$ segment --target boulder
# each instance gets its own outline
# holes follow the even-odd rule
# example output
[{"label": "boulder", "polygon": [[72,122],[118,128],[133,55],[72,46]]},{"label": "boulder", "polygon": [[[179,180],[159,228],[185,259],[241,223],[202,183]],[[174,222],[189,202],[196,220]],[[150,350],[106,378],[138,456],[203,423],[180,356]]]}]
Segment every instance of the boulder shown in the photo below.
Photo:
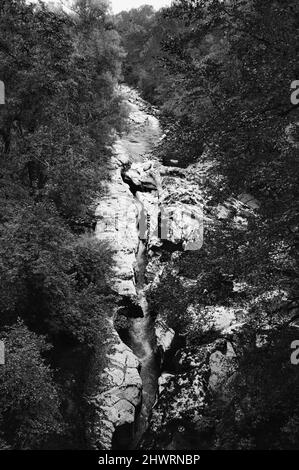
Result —
[{"label": "boulder", "polygon": [[171,379],[173,379],[175,376],[172,374],[166,373],[162,373],[158,380],[159,386],[159,396],[161,395],[164,390],[167,386]]},{"label": "boulder", "polygon": [[159,185],[159,173],[153,166],[152,162],[148,161],[144,163],[140,162],[132,163],[129,169],[123,172],[123,177],[125,182],[134,187],[139,189],[139,191],[154,191],[158,189]]},{"label": "boulder", "polygon": [[[199,188],[198,184],[194,184],[186,179],[186,172],[181,169],[177,176],[166,176],[162,177],[159,193],[160,212],[161,222],[161,237],[163,241],[168,241],[176,245],[182,244],[183,251],[193,251],[201,249],[203,242],[203,232],[204,228],[203,223],[202,194]],[[173,175],[173,172],[169,174]]]},{"label": "boulder", "polygon": [[157,350],[161,353],[162,357],[163,357],[166,352],[171,348],[175,335],[175,333],[173,329],[169,327],[168,326],[165,321],[164,321],[158,316],[155,322],[155,334],[156,338]]},{"label": "boulder", "polygon": [[184,170],[176,169],[176,175],[170,171],[166,172],[165,168],[155,162],[148,161],[146,162],[133,162],[129,169],[123,171],[123,178],[126,183],[137,192],[136,194],[138,198],[142,202],[144,210],[144,226],[147,226],[147,230],[145,230],[150,247],[160,247],[162,242],[170,242],[176,245],[181,245],[184,251],[200,250],[203,243],[203,223],[202,196],[196,184],[190,184],[185,179],[185,174]]},{"label": "boulder", "polygon": [[162,240],[170,242],[176,245],[182,244],[183,249],[186,251],[193,251],[201,249],[203,242],[203,215],[201,206],[192,206],[178,202],[174,205],[170,206],[163,206],[161,213],[162,228],[161,233]]}]

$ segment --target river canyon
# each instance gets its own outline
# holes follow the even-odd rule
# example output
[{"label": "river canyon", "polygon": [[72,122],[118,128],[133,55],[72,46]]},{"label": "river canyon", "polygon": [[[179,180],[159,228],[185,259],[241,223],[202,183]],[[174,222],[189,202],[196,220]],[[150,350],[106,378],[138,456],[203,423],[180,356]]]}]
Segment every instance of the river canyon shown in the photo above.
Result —
[{"label": "river canyon", "polygon": [[[128,129],[116,142],[110,168],[110,180],[107,186],[106,197],[101,199],[96,211],[97,221],[95,236],[99,240],[108,242],[114,253],[114,271],[112,288],[118,297],[118,304],[109,323],[110,332],[106,368],[98,378],[99,385],[90,400],[95,416],[89,424],[89,441],[92,448],[101,449],[174,448],[197,448],[200,431],[201,414],[206,408],[210,391],[223,393],[222,386],[233,372],[236,359],[236,332],[242,328],[244,313],[230,308],[211,308],[203,324],[203,328],[214,333],[210,342],[192,350],[184,345],[184,337],[178,337],[165,318],[149,308],[147,294],[161,279],[165,269],[170,269],[173,264],[183,253],[200,251],[204,240],[204,224],[211,224],[224,219],[233,211],[237,213],[235,223],[242,231],[249,211],[256,210],[256,202],[242,194],[238,200],[231,199],[204,218],[202,209],[205,177],[205,169],[200,163],[184,168],[163,165],[156,156],[155,149],[163,137],[158,117],[158,111],[143,101],[135,90],[122,85],[120,92],[124,98],[129,114]],[[198,329],[200,309],[191,302],[186,311],[191,328]],[[174,270],[173,274],[186,292],[197,282]]]},{"label": "river canyon", "polygon": [[[187,208],[182,200],[174,204],[166,186],[162,188],[164,176],[171,174],[172,168],[163,167],[153,154],[156,145],[162,137],[162,133],[156,111],[141,99],[135,91],[123,86],[121,90],[129,113],[129,123],[128,130],[116,143],[110,171],[111,179],[107,186],[107,195],[97,208],[97,225],[95,234],[97,239],[108,241],[113,250],[115,262],[113,289],[119,296],[119,307],[111,320],[111,342],[107,365],[101,380],[101,392],[92,400],[97,410],[98,424],[93,424],[92,439],[93,445],[98,448],[137,448],[147,428],[152,409],[157,399],[163,354],[170,348],[175,332],[149,311],[146,294],[148,279],[148,264],[155,263],[153,253],[157,254],[164,243],[169,243],[179,250],[189,249],[188,243],[201,243],[203,230],[199,204]],[[114,326],[121,320],[126,323],[125,328]]]}]

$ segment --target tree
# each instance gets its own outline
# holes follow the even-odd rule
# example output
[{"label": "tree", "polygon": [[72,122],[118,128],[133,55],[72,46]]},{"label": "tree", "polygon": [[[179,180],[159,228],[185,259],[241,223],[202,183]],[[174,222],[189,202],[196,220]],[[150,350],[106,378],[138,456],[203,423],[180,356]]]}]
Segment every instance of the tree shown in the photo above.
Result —
[{"label": "tree", "polygon": [[25,449],[39,448],[51,438],[63,431],[62,419],[59,408],[60,404],[57,388],[54,383],[52,371],[42,358],[42,354],[50,348],[42,337],[36,335],[28,330],[21,321],[13,326],[1,333],[1,339],[5,345],[5,365],[0,367],[0,427],[2,436],[10,448]]},{"label": "tree", "polygon": [[[188,316],[188,305],[195,302],[198,309],[197,323],[199,327],[205,307],[221,305],[239,308],[247,312],[245,337],[251,345],[243,345],[237,376],[230,391],[231,403],[222,409],[216,397],[212,405],[213,410],[212,421],[217,419],[218,448],[296,448],[298,412],[292,391],[298,388],[296,373],[289,362],[290,320],[298,311],[298,178],[297,163],[298,143],[296,139],[298,108],[290,103],[290,85],[298,74],[298,3],[275,0],[257,1],[179,0],[161,14],[160,20],[163,25],[160,46],[159,60],[164,64],[164,71],[156,88],[167,128],[166,136],[160,146],[159,153],[164,162],[175,157],[182,167],[197,162],[197,168],[210,162],[202,191],[206,201],[205,211],[215,222],[206,229],[204,246],[199,254],[182,254],[166,268],[161,282],[150,295],[154,311],[166,316],[178,332],[187,333],[196,321]],[[259,200],[260,208],[253,217],[248,217],[246,231],[238,230],[234,222],[236,211],[224,221],[217,220],[215,214],[218,204],[230,205],[233,197],[235,202],[242,193],[249,193]],[[270,339],[265,348],[252,347],[251,338],[267,330]],[[187,289],[170,273],[174,271],[194,282]],[[191,339],[198,348],[202,343],[201,331],[194,326]],[[233,286],[246,286],[235,292]],[[177,30],[173,26],[172,21],[177,21]],[[171,80],[174,86],[167,86]]]},{"label": "tree", "polygon": [[[94,210],[96,202],[103,195],[105,183],[109,177],[107,165],[112,154],[116,132],[120,131],[125,121],[125,113],[116,86],[120,77],[123,52],[119,43],[119,37],[109,16],[109,11],[104,1],[77,1],[73,11],[68,15],[60,9],[50,9],[43,3],[29,4],[24,0],[0,0],[0,78],[6,85],[6,104],[0,108],[0,280],[0,334],[6,335],[7,327],[13,329],[19,317],[24,331],[24,352],[31,339],[36,347],[25,360],[30,360],[32,352],[42,395],[48,392],[42,382],[49,378],[49,394],[54,379],[63,403],[61,410],[68,425],[63,441],[67,447],[84,441],[82,425],[83,418],[85,377],[93,354],[98,354],[97,364],[104,363],[107,335],[107,321],[115,300],[109,288],[112,260],[109,247],[96,241],[91,235],[95,224]],[[19,448],[40,448],[50,435],[51,423],[45,413],[40,420],[35,412],[30,423],[26,408],[21,403],[16,422],[9,427],[9,435],[0,436],[1,446],[9,445]],[[43,335],[54,347],[46,354],[53,373],[39,360],[38,351],[43,352]],[[14,381],[22,364],[20,350],[7,370]],[[26,373],[31,380],[31,369],[25,366],[19,391],[30,395],[31,389],[25,387]],[[27,440],[24,436],[23,422],[31,426]],[[53,435],[55,414],[53,401],[49,406],[49,413],[53,412]],[[46,441],[48,446],[58,446],[56,439]],[[8,414],[3,417],[5,429],[8,417],[15,418]],[[11,338],[11,345],[17,340],[15,333]],[[75,406],[67,406],[70,400],[74,400]],[[41,436],[38,442],[38,428]]]}]

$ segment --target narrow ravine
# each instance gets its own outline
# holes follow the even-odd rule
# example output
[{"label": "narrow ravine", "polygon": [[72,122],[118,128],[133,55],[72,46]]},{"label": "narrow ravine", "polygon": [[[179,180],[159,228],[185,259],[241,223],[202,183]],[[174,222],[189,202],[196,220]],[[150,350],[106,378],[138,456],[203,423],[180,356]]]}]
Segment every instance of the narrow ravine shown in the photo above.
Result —
[{"label": "narrow ravine", "polygon": [[150,425],[157,402],[165,354],[171,347],[176,333],[168,326],[163,318],[155,317],[148,307],[147,293],[164,269],[160,261],[161,250],[175,251],[200,249],[203,238],[201,196],[197,194],[197,182],[190,188],[185,176],[179,169],[163,165],[155,158],[154,151],[156,145],[163,136],[155,111],[139,97],[137,92],[127,87],[121,87],[120,92],[128,107],[128,131],[119,137],[115,145],[115,153],[111,160],[111,179],[107,185],[107,197],[100,200],[96,213],[97,217],[96,238],[109,243],[114,253],[114,273],[111,286],[118,296],[118,303],[111,321],[111,338],[106,368],[100,377],[101,389],[91,398],[95,411],[95,419],[91,426],[91,444],[94,448],[111,450],[136,449],[143,445],[143,439]]},{"label": "narrow ravine", "polygon": [[[99,438],[99,447],[118,449],[137,448],[147,428],[152,409],[156,399],[160,372],[156,354],[157,348],[155,332],[155,322],[149,312],[146,296],[146,278],[148,239],[149,233],[147,223],[150,216],[147,205],[152,193],[156,191],[155,181],[145,187],[137,182],[134,175],[128,173],[137,171],[137,180],[140,165],[151,169],[152,163],[152,152],[161,135],[161,131],[158,119],[152,115],[151,107],[139,97],[137,92],[122,85],[120,91],[128,110],[128,131],[120,136],[115,145],[115,152],[111,162],[111,180],[107,186],[107,197],[100,201],[97,211],[97,220],[96,237],[100,240],[107,241],[113,249],[115,262],[112,288],[119,296],[119,306],[115,312],[112,324],[112,334],[111,351],[105,376],[100,379],[104,384],[102,393],[97,399],[98,419],[101,424],[102,434]],[[117,326],[118,320],[126,325],[123,329]],[[158,197],[153,204],[158,211]]]},{"label": "narrow ravine", "polygon": [[140,360],[141,366],[140,374],[143,386],[142,399],[142,406],[135,422],[134,437],[131,448],[136,448],[146,430],[149,419],[156,397],[158,386],[158,379],[160,375],[159,365],[156,356],[156,341],[154,327],[154,320],[149,312],[147,299],[144,291],[145,285],[145,274],[147,258],[146,242],[141,238],[140,229],[143,222],[142,218],[144,214],[144,210],[142,202],[138,199],[138,195],[135,196],[139,214],[138,222],[139,230],[139,245],[136,260],[135,274],[136,278],[136,288],[138,296],[138,301],[143,313],[143,318],[130,318],[130,328],[129,333],[130,341],[129,345],[136,357]]},{"label": "narrow ravine", "polygon": [[[130,318],[129,325],[129,341],[128,345],[139,360],[141,365],[140,375],[142,382],[142,401],[141,408],[136,417],[134,429],[134,437],[132,441],[131,448],[133,449],[137,447],[147,428],[152,409],[157,397],[158,381],[160,374],[160,369],[159,362],[156,355],[156,340],[154,324],[154,319],[150,314],[145,292],[146,282],[145,275],[147,263],[147,243],[145,239],[147,215],[142,199],[138,191],[131,191],[133,195],[138,212],[137,227],[139,238],[138,250],[136,255],[135,274],[136,290],[138,299],[138,303],[143,313],[142,317],[134,318]],[[133,162],[146,162],[148,156],[153,149],[156,143],[160,133],[158,120],[146,111],[139,108],[136,104],[131,102],[130,105],[132,111],[137,118],[138,125],[143,121],[143,125],[132,130],[131,139],[135,146],[126,144]]]}]

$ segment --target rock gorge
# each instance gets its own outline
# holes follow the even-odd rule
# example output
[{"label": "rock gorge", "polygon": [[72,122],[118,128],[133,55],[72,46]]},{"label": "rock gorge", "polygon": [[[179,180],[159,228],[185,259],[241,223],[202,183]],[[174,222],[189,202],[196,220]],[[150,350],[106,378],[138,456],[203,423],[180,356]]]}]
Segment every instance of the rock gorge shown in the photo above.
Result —
[{"label": "rock gorge", "polygon": [[[241,228],[246,221],[246,214],[258,207],[257,202],[246,194],[236,200],[229,200],[225,206],[214,208],[209,216],[203,217],[204,168],[198,164],[184,168],[164,166],[155,156],[154,148],[163,137],[156,111],[143,101],[133,89],[123,86],[121,91],[129,111],[128,131],[116,142],[114,155],[111,161],[109,181],[106,196],[98,205],[96,213],[97,221],[95,235],[98,240],[107,241],[113,250],[115,263],[112,287],[120,300],[109,325],[110,330],[109,351],[104,372],[96,381],[101,384],[89,399],[93,416],[88,425],[88,438],[90,446],[95,449],[160,448],[176,449],[187,445],[185,439],[186,430],[182,424],[188,418],[190,432],[195,433],[190,439],[195,440],[201,425],[201,413],[207,405],[210,391],[218,391],[225,396],[228,377],[233,374],[236,357],[234,346],[235,332],[243,326],[243,314],[229,309],[211,309],[208,329],[217,330],[217,338],[195,351],[176,344],[176,336],[174,331],[161,316],[148,309],[147,291],[157,285],[165,268],[171,267],[173,261],[183,252],[200,250],[204,239],[204,223],[212,223],[216,219],[226,218],[233,208],[237,208],[236,222]],[[194,315],[194,327],[196,328],[196,305],[189,305],[188,316]],[[188,288],[189,280],[175,273],[179,281]],[[170,350],[173,358],[170,362],[166,357]]]},{"label": "rock gorge", "polygon": [[91,450],[126,454],[125,450],[142,450],[142,454],[180,451],[299,450],[299,334],[299,198],[298,189],[299,107],[293,100],[298,70],[299,2],[294,0],[257,1],[231,0],[155,0],[166,6],[159,9],[147,4],[131,9],[132,0],[118,2],[120,12],[112,10],[116,0],[66,0],[71,9],[64,8],[60,0],[0,0],[0,84],[5,83],[5,103],[0,104],[0,349],[5,353],[0,361],[0,451],[54,451]]}]

